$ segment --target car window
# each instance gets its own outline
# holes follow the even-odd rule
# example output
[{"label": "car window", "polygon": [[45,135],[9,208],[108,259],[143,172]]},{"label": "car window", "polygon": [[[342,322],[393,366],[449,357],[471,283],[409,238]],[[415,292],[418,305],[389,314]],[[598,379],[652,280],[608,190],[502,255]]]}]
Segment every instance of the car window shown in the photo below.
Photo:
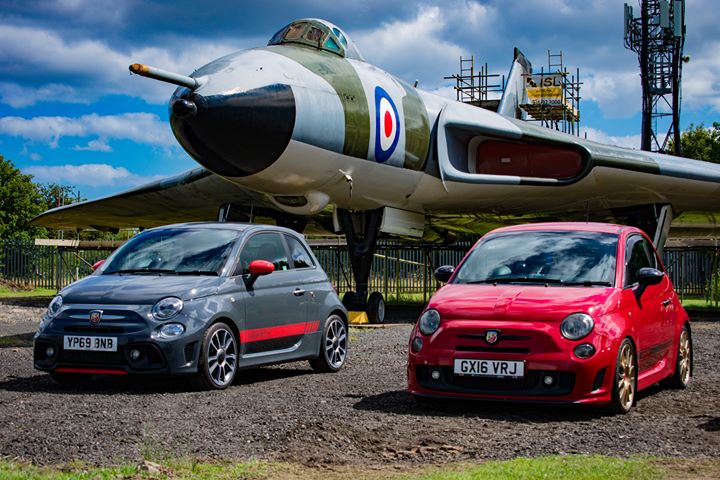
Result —
[{"label": "car window", "polygon": [[274,264],[276,271],[282,271],[290,268],[289,262],[281,235],[278,233],[269,233],[260,233],[251,237],[244,246],[240,254],[239,263],[236,269],[236,274],[245,274],[249,273],[249,264],[255,260],[265,260]]},{"label": "car window", "polygon": [[290,253],[294,268],[306,268],[315,267],[311,256],[301,242],[293,236],[287,235],[285,237],[289,247]]},{"label": "car window", "polygon": [[494,234],[483,239],[470,253],[463,263],[459,266],[452,283],[550,283],[564,285],[613,286],[616,268],[617,235],[608,233],[573,231],[520,231]]},{"label": "car window", "polygon": [[127,272],[160,271],[181,274],[220,274],[240,232],[229,229],[199,228],[165,228],[143,232],[126,243],[108,262],[102,274],[113,274],[119,272]]},{"label": "car window", "polygon": [[624,286],[628,287],[638,283],[637,274],[640,268],[650,267],[655,268],[657,267],[654,254],[648,241],[641,237],[636,235],[629,238],[627,242],[625,277]]}]

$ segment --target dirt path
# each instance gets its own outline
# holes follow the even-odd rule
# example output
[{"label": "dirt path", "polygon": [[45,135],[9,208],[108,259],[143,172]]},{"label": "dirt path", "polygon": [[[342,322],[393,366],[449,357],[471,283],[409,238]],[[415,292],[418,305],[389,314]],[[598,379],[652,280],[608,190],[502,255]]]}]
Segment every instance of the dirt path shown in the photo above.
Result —
[{"label": "dirt path", "polygon": [[596,410],[504,404],[456,403],[440,410],[420,408],[404,390],[406,344],[411,326],[352,331],[349,364],[336,375],[314,374],[304,362],[243,372],[234,386],[223,392],[191,392],[179,381],[133,381],[99,380],[87,389],[57,388],[47,375],[32,369],[31,334],[43,309],[0,305],[0,455],[41,463],[58,463],[77,459],[95,463],[134,462],[144,458],[188,456],[232,460],[256,458],[297,462],[307,465],[336,465],[437,463],[570,453],[592,453],[624,456],[634,454],[694,457],[720,457],[720,322],[696,322],[693,326],[696,351],[695,378],[687,391],[654,389],[642,395],[637,408],[625,416],[606,416]]}]

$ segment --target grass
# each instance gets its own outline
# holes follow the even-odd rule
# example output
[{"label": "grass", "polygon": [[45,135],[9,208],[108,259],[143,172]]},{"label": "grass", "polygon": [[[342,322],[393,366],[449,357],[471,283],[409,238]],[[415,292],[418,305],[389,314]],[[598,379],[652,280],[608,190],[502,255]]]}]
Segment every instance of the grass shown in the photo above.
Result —
[{"label": "grass", "polygon": [[100,467],[77,463],[61,466],[46,467],[0,459],[0,478],[10,480],[88,480],[92,479],[111,480],[129,479],[182,480],[218,479],[260,480],[282,478],[301,480],[325,480],[353,478],[357,480],[364,480],[389,478],[399,480],[419,479],[424,480],[468,480],[513,479],[526,480],[543,479],[602,480],[625,479],[641,480],[650,479],[684,479],[717,478],[720,473],[720,462],[719,458],[703,459],[640,457],[622,458],[602,456],[569,455],[532,458],[520,458],[504,461],[490,461],[479,464],[455,464],[400,468],[396,465],[350,466],[335,465],[329,468],[314,468],[295,464],[254,461],[243,462],[203,461],[188,459],[167,460],[157,463],[146,461],[138,465]]},{"label": "grass", "polygon": [[0,284],[0,298],[37,297],[52,297],[57,294],[57,290],[53,289],[45,288],[38,288],[26,290],[24,289],[17,289],[11,288]]},{"label": "grass", "polygon": [[508,479],[529,480],[533,479],[574,480],[593,480],[630,479],[639,480],[663,478],[663,469],[648,459],[642,458],[632,458],[628,459],[600,456],[557,456],[533,458],[518,458],[506,461],[493,461],[475,466],[467,467],[455,472],[439,472],[418,478],[424,480],[483,480]]}]

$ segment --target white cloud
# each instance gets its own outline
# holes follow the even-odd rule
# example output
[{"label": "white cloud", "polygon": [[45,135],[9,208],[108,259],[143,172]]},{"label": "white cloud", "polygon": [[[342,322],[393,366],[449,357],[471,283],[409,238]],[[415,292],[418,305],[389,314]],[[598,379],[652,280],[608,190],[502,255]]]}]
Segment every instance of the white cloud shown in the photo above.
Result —
[{"label": "white cloud", "polygon": [[98,141],[88,143],[88,147],[94,147],[102,151],[108,139],[125,139],[145,144],[161,146],[174,146],[175,142],[168,125],[160,120],[156,115],[147,113],[124,113],[126,114],[101,116],[96,114],[85,115],[77,118],[65,117],[36,117],[28,119],[20,117],[0,117],[0,133],[23,138],[29,140],[47,142],[51,148],[57,148],[61,137],[99,137]]},{"label": "white cloud", "polygon": [[42,183],[48,182],[81,186],[104,187],[134,187],[163,178],[162,176],[146,176],[134,174],[123,167],[116,167],[106,164],[82,164],[80,165],[45,166],[33,166],[25,168],[24,173],[33,175],[35,181]]},{"label": "white cloud", "polygon": [[600,143],[635,149],[639,149],[641,144],[641,135],[616,136],[612,136],[601,130],[590,127],[581,127],[581,136],[593,141],[595,141]]},{"label": "white cloud", "polygon": [[639,71],[589,71],[582,80],[581,92],[583,99],[595,101],[603,112],[608,118],[628,118],[641,111],[642,99]]},{"label": "white cloud", "polygon": [[29,88],[16,84],[5,82],[0,82],[0,102],[7,104],[14,108],[21,108],[33,105],[37,103],[51,101],[67,103],[82,103],[86,104],[90,103],[89,99],[82,97],[75,88],[67,85],[54,83],[43,85],[37,88]]},{"label": "white cloud", "polygon": [[[65,102],[91,102],[106,94],[124,94],[139,97],[153,103],[165,103],[176,87],[166,83],[130,76],[128,66],[136,62],[147,63],[160,68],[184,74],[192,72],[196,68],[221,56],[239,49],[242,45],[219,42],[205,42],[188,40],[174,51],[156,47],[142,47],[127,51],[119,51],[98,40],[67,41],[54,31],[22,26],[0,25],[0,45],[12,45],[12,48],[0,48],[0,68],[15,75],[33,76],[40,72],[45,76],[68,79],[75,87],[52,83],[34,89],[15,83],[4,83],[13,92],[0,94],[2,101],[14,107],[22,107],[49,100]],[[62,93],[69,94],[66,98]]]},{"label": "white cloud", "polygon": [[77,145],[73,147],[73,150],[80,151],[88,151],[111,152],[113,148],[105,142],[105,140],[98,139],[96,140],[92,140],[87,143],[87,145],[83,146]]},{"label": "white cloud", "polygon": [[416,17],[407,21],[398,21],[382,24],[379,28],[356,33],[353,37],[359,48],[368,61],[392,72],[410,83],[416,79],[421,79],[423,84],[436,85],[440,80],[436,74],[443,71],[452,72],[456,70],[459,57],[463,55],[469,56],[466,50],[458,45],[442,40],[442,34],[446,21],[439,7],[422,7]]}]

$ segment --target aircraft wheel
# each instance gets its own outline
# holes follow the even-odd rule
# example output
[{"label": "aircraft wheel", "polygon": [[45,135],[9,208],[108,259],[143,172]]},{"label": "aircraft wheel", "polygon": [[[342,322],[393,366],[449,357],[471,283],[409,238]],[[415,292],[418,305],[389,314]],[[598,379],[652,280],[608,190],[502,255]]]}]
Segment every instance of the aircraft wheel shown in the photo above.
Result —
[{"label": "aircraft wheel", "polygon": [[372,292],[368,298],[367,309],[367,313],[370,324],[380,324],[384,323],[385,317],[385,305],[383,297],[381,293],[377,292]]},{"label": "aircraft wheel", "polygon": [[342,299],[342,303],[348,311],[352,311],[354,310],[355,302],[355,295],[356,295],[354,291],[348,291],[343,294]]}]

